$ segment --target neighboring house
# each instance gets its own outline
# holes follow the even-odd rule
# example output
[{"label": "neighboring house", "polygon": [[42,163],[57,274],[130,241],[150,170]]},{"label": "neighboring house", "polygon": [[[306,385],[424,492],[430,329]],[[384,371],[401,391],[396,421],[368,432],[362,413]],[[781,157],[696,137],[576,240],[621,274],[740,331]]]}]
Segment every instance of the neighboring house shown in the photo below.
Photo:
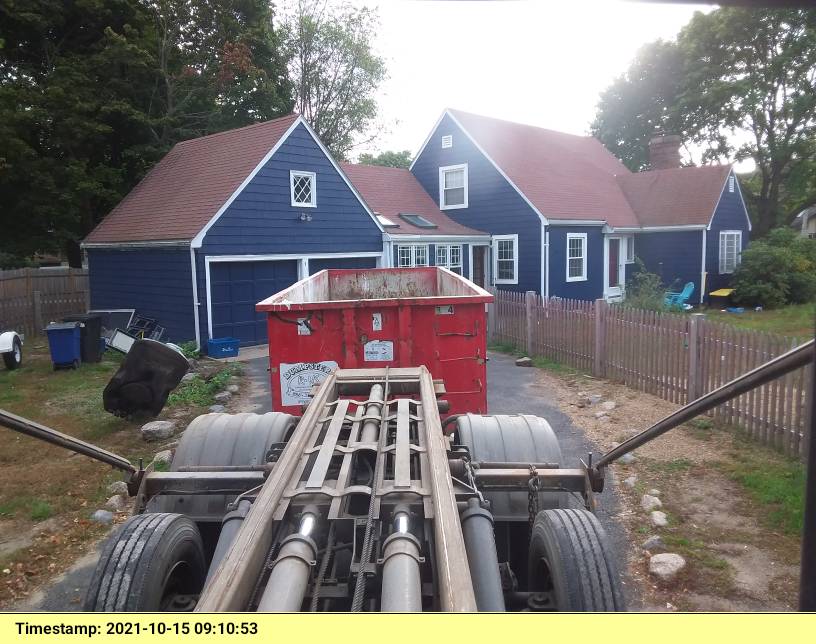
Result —
[{"label": "neighboring house", "polygon": [[336,163],[303,118],[294,115],[177,144],[84,241],[90,272],[91,305],[96,309],[134,308],[166,327],[166,339],[177,341],[233,336],[246,346],[266,342],[266,319],[254,310],[259,301],[324,268],[368,268],[378,266],[444,266],[482,285],[574,299],[621,299],[636,255],[667,284],[695,282],[695,301],[702,301],[704,293],[726,284],[748,242],[750,224],[735,175],[729,166],[680,168],[679,137],[656,137],[650,146],[654,171],[631,173],[594,138],[570,135],[447,109],[428,136],[410,170]]},{"label": "neighboring house", "polygon": [[694,301],[702,301],[705,293],[726,283],[749,239],[750,223],[734,172],[728,165],[680,169],[679,137],[656,137],[650,144],[654,171],[631,173],[596,138],[577,136],[447,109],[430,133],[410,169],[428,193],[438,199],[439,208],[457,222],[492,234],[491,260],[484,263],[491,272],[487,281],[501,288],[520,291],[533,290],[550,297],[620,300],[634,256],[642,258],[647,268],[660,274],[665,283],[693,281],[695,285]]},{"label": "neighboring house", "polygon": [[812,239],[816,239],[816,204],[803,210],[797,215],[791,225],[797,230],[801,232],[801,235]]},{"label": "neighboring house", "polygon": [[167,330],[167,338],[176,341],[195,339],[204,344],[208,338],[231,336],[239,338],[244,346],[266,342],[266,317],[255,312],[255,303],[326,267],[373,267],[383,264],[383,228],[305,121],[294,114],[282,118],[177,144],[83,242],[88,256],[92,309],[135,308],[143,315],[156,318]]}]

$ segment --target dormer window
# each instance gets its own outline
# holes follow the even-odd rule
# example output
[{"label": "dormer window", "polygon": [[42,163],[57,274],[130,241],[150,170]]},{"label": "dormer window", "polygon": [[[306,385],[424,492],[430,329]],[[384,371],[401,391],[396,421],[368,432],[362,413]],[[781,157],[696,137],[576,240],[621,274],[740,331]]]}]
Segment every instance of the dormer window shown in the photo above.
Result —
[{"label": "dormer window", "polygon": [[467,164],[442,167],[439,170],[440,204],[440,209],[445,209],[466,208],[468,205],[468,171]]},{"label": "dormer window", "polygon": [[316,207],[316,175],[314,172],[300,171],[290,171],[291,206],[296,207]]}]

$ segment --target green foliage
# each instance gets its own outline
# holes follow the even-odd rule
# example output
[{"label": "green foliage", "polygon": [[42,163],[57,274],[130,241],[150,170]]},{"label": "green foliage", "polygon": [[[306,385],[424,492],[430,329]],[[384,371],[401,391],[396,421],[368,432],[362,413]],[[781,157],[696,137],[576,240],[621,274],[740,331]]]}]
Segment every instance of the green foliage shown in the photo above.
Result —
[{"label": "green foliage", "polygon": [[409,168],[412,160],[410,150],[404,150],[399,152],[391,151],[386,151],[376,155],[368,153],[364,153],[359,156],[358,163],[366,165],[374,165],[398,168]]},{"label": "green foliage", "polygon": [[30,518],[35,521],[41,521],[47,519],[53,515],[53,508],[48,502],[38,499],[36,499],[32,504],[30,510]]},{"label": "green foliage", "polygon": [[664,302],[666,289],[658,275],[648,271],[640,258],[636,258],[634,271],[626,286],[626,295],[625,304],[630,307],[647,310],[660,311],[666,309]]},{"label": "green foliage", "polygon": [[86,0],[78,3],[55,0],[20,0],[0,10],[0,104],[0,201],[3,205],[4,233],[0,238],[0,251],[25,259],[37,252],[75,251],[69,256],[75,265],[79,261],[78,242],[105,216],[171,146],[178,141],[276,116],[291,110],[291,90],[276,34],[271,30],[271,5],[265,0],[154,0]]},{"label": "green foliage", "polygon": [[357,140],[360,134],[367,131],[374,125],[377,114],[376,92],[387,76],[384,59],[375,54],[371,45],[378,28],[377,10],[363,6],[357,7],[347,2],[330,3],[325,0],[300,0],[285,24],[284,33],[287,54],[291,61],[290,72],[295,88],[295,108],[310,124],[322,141],[337,158],[344,159],[353,146],[366,142]]},{"label": "green foliage", "polygon": [[201,355],[200,351],[197,346],[195,341],[188,341],[179,345],[179,347],[186,358],[198,359]]},{"label": "green foliage", "polygon": [[168,405],[173,406],[185,405],[208,406],[214,404],[214,395],[225,389],[231,376],[238,372],[238,368],[231,365],[224,368],[208,378],[197,377],[180,384],[168,397]]},{"label": "green foliage", "polygon": [[776,308],[787,304],[807,303],[816,299],[816,240],[805,238],[789,228],[782,228],[771,231],[765,240],[755,241],[742,254],[742,260],[735,272],[731,283],[735,290],[733,297],[736,302],[752,306],[760,305],[767,308]]},{"label": "green foliage", "polygon": [[642,48],[626,73],[619,77],[602,95],[591,131],[634,171],[647,166],[648,140],[659,130],[680,134],[685,142],[695,144],[705,150],[697,162],[730,161],[753,158],[759,172],[742,186],[756,224],[753,235],[762,236],[775,226],[788,223],[796,213],[796,209],[816,199],[816,182],[813,171],[816,160],[816,88],[812,82],[816,69],[816,9],[765,9],[724,7],[705,14],[698,11],[673,43],[658,41]]}]

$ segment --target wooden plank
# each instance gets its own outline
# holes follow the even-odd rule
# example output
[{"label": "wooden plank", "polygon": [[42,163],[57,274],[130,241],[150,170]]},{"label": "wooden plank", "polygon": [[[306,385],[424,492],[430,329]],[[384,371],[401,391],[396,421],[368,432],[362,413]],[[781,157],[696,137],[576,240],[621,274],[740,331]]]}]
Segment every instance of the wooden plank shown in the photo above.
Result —
[{"label": "wooden plank", "polygon": [[[784,379],[783,385],[785,390],[784,401],[784,418],[783,422],[785,430],[785,450],[788,455],[794,455],[796,454],[793,417],[794,387],[794,373],[787,373]],[[789,344],[789,349],[794,349],[798,344],[793,338]]]},{"label": "wooden plank", "polygon": [[305,485],[306,489],[320,489],[323,485],[332,458],[348,411],[349,403],[349,399],[341,399],[336,406],[321,446],[312,468],[308,479]]}]

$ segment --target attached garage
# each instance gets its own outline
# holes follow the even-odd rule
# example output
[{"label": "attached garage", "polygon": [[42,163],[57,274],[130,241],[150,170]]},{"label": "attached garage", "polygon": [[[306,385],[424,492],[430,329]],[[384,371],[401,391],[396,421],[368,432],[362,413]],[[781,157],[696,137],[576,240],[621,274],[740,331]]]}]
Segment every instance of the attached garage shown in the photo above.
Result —
[{"label": "attached garage", "polygon": [[211,338],[232,337],[241,340],[241,347],[267,343],[266,315],[257,313],[255,307],[256,303],[294,284],[298,279],[298,260],[276,260],[274,261],[257,261],[211,262],[209,271],[212,327]]}]

